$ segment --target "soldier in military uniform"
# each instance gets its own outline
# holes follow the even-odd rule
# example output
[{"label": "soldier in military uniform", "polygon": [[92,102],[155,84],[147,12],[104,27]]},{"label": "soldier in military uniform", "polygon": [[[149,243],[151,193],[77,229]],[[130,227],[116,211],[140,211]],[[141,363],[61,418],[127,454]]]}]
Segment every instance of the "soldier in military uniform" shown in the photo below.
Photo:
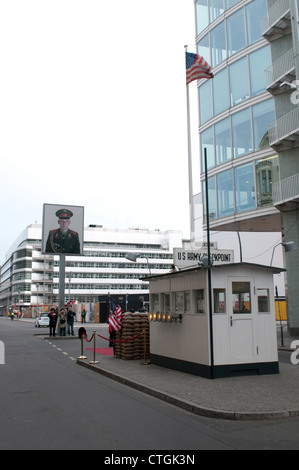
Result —
[{"label": "soldier in military uniform", "polygon": [[69,229],[69,226],[71,222],[70,218],[74,215],[70,210],[66,209],[61,209],[56,212],[56,216],[58,217],[58,224],[60,225],[60,229],[52,230],[49,233],[46,245],[46,249],[45,252],[50,253],[55,253],[80,254],[80,246],[79,237],[78,233]]}]

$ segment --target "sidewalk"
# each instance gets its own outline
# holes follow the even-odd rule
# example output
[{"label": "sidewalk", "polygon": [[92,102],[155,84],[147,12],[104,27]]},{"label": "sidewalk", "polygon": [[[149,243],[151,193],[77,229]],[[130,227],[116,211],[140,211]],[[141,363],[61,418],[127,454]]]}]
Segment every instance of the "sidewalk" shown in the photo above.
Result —
[{"label": "sidewalk", "polygon": [[[99,364],[89,364],[93,359],[93,352],[85,350],[84,354],[89,358],[84,360],[77,359],[77,364],[140,391],[199,415],[223,419],[248,420],[279,419],[299,416],[299,365],[291,364],[292,342],[297,340],[299,346],[299,337],[290,337],[284,323],[283,332],[283,341],[284,347],[281,347],[281,326],[277,322],[277,343],[279,351],[285,351],[284,355],[289,354],[289,361],[279,363],[280,373],[272,375],[241,376],[219,379],[207,379],[179,372],[151,364],[143,365],[141,360],[124,360],[109,356],[97,354],[96,359]],[[85,326],[89,328],[105,326],[88,323]],[[93,347],[87,342],[84,348]],[[30,319],[21,319],[20,321],[33,321]],[[81,323],[77,322],[75,327],[80,327]]]},{"label": "sidewalk", "polygon": [[[291,363],[280,363],[280,373],[272,375],[246,376],[233,377],[221,379],[207,379],[171,370],[151,364],[143,365],[141,360],[129,361],[118,359],[113,356],[106,356],[97,354],[96,359],[100,364],[89,364],[94,359],[90,351],[86,360],[77,359],[77,364],[90,369],[112,379],[155,397],[199,415],[216,418],[242,420],[278,419],[299,416],[299,367]],[[284,348],[280,348],[280,326],[278,330],[278,346],[279,350],[283,349],[291,355],[291,342],[299,338],[290,337],[285,328],[283,329],[284,339]]]}]

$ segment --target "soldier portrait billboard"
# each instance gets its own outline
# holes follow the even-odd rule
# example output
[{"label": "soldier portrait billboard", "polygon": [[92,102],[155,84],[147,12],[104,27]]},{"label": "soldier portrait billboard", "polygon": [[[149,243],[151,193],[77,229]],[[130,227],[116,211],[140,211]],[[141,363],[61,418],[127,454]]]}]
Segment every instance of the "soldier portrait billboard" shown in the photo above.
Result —
[{"label": "soldier portrait billboard", "polygon": [[84,217],[84,207],[80,206],[59,205],[49,204],[44,204],[43,209],[42,243],[42,253],[62,254],[71,255],[83,255],[83,250]]}]

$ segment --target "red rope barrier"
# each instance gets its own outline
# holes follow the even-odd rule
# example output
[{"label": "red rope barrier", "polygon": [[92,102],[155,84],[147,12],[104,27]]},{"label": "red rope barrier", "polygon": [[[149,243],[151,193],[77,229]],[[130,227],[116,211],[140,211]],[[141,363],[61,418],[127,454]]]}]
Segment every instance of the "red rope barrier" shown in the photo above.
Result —
[{"label": "red rope barrier", "polygon": [[97,337],[98,335],[99,337],[108,341],[119,343],[127,342],[135,339],[141,336],[142,334],[142,333],[131,338],[124,340],[119,341],[117,340],[112,340],[108,338],[106,338],[102,336],[97,333]]},{"label": "red rope barrier", "polygon": [[85,339],[87,342],[91,342],[92,338],[93,340],[94,334],[92,336],[89,341],[84,333],[83,334],[83,335]]}]

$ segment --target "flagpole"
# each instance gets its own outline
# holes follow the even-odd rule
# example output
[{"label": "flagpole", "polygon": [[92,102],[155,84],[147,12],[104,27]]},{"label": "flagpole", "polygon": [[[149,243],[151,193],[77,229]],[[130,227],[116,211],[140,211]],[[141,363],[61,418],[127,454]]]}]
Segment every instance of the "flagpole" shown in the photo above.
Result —
[{"label": "flagpole", "polygon": [[[194,215],[193,192],[193,186],[192,165],[192,161],[191,138],[190,114],[190,110],[189,86],[189,85],[186,82],[186,90],[187,112],[187,125],[188,147],[188,164],[189,186],[189,200],[190,234],[190,238],[193,242],[195,237],[194,230]],[[185,44],[185,57],[188,49],[188,46]]]}]

